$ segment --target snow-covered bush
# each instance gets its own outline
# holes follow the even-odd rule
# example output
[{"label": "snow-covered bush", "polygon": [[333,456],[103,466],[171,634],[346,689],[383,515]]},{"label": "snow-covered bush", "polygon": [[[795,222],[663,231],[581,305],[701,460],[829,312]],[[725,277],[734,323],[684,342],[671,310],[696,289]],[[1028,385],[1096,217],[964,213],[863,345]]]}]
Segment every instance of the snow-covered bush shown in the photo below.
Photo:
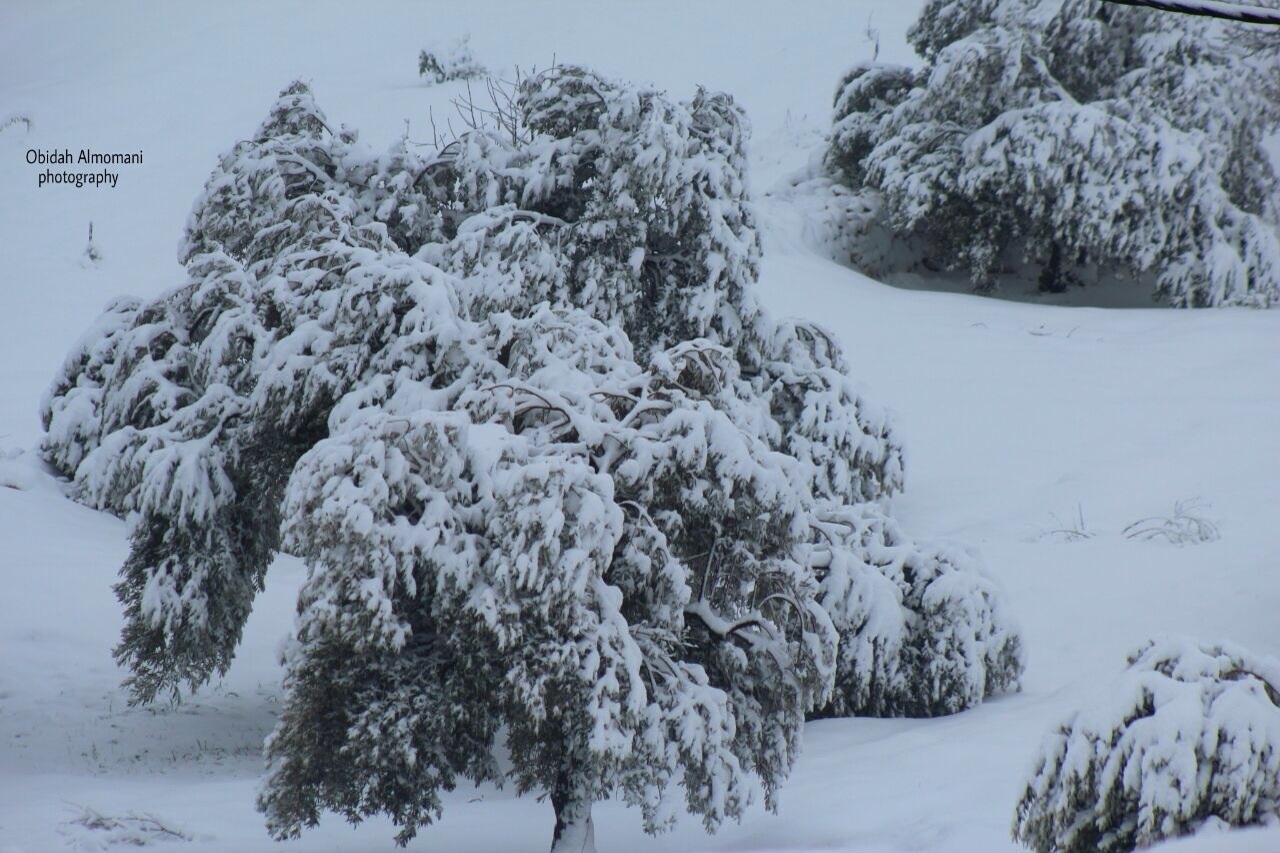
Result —
[{"label": "snow-covered bush", "polygon": [[929,0],[909,35],[929,65],[921,71],[881,64],[859,65],[838,86],[827,165],[901,236],[925,241],[925,264],[968,271],[976,288],[991,289],[1002,270],[1025,262],[1038,272],[1042,290],[1052,291],[1118,274],[1152,281],[1156,296],[1178,306],[1238,304],[1265,307],[1280,301],[1279,183],[1263,143],[1280,119],[1280,107],[1268,94],[1272,70],[1266,54],[1251,53],[1220,24],[1092,0]]},{"label": "snow-covered bush", "polygon": [[819,568],[822,607],[829,613],[841,637],[833,701],[817,716],[896,716],[925,717],[955,713],[980,703],[987,696],[1016,690],[1024,665],[1020,636],[998,587],[982,573],[977,556],[960,548],[911,542],[894,522],[873,504],[819,510],[810,522],[822,536],[814,547],[814,564]]},{"label": "snow-covered bush", "polygon": [[449,81],[471,79],[483,76],[487,70],[476,59],[470,47],[470,36],[466,35],[419,53],[419,75],[436,84]]},{"label": "snow-covered bush", "polygon": [[[517,106],[525,132],[473,130],[425,159],[400,141],[386,153],[370,152],[348,128],[335,133],[303,84],[287,87],[256,134],[223,156],[192,211],[180,252],[189,281],[152,302],[116,301],[69,356],[44,405],[46,458],[70,478],[79,500],[130,518],[133,546],[118,587],[127,620],[117,657],[131,669],[134,700],[201,684],[227,667],[270,558],[282,547],[308,563],[295,640],[286,654],[286,705],[268,747],[270,772],[259,803],[277,837],[295,836],[329,807],[350,818],[388,813],[406,840],[440,813],[439,793],[460,778],[512,780],[519,791],[548,791],[557,812],[556,845],[577,850],[591,838],[590,804],[610,796],[640,807],[650,832],[670,826],[681,798],[711,828],[738,815],[761,789],[768,806],[796,758],[805,714],[829,704],[839,641],[813,566],[816,512],[874,500],[902,488],[902,453],[889,418],[859,395],[835,340],[815,325],[769,318],[752,291],[760,254],[745,182],[746,119],[728,96],[699,91],[687,102],[561,66],[522,82]],[[927,632],[948,673],[991,667],[985,587],[938,583],[922,555],[897,610],[941,608]],[[506,774],[493,757],[502,746],[512,758]]]},{"label": "snow-covered bush", "polygon": [[1130,658],[1128,670],[1103,703],[1074,714],[1046,740],[1040,759],[1017,807],[1013,831],[1016,840],[1036,851],[1128,851],[1171,837],[1193,833],[1206,824],[1238,826],[1280,823],[1280,663],[1253,655],[1237,647],[1169,638],[1148,643]]}]

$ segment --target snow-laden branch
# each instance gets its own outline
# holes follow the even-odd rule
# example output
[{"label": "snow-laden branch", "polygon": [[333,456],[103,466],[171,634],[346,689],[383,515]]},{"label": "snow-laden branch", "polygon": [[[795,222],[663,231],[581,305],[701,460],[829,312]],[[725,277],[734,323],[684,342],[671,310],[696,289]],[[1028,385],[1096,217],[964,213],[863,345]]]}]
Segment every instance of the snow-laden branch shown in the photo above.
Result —
[{"label": "snow-laden branch", "polygon": [[1111,3],[1235,21],[1245,23],[1280,25],[1280,9],[1275,9],[1225,2],[1218,0],[1105,0]]},{"label": "snow-laden branch", "polygon": [[700,620],[711,633],[722,640],[727,639],[747,628],[757,628],[771,640],[777,639],[769,626],[757,612],[753,612],[742,618],[730,621],[713,610],[705,600],[700,599],[685,606],[685,613]]}]

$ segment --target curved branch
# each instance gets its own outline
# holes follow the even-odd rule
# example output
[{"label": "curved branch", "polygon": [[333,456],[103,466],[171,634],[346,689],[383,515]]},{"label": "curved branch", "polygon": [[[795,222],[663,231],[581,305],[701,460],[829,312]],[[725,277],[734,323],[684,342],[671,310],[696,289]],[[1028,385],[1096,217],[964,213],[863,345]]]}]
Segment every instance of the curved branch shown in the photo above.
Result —
[{"label": "curved branch", "polygon": [[756,613],[731,622],[713,611],[705,600],[700,599],[690,603],[684,610],[685,614],[695,617],[704,624],[710,633],[719,638],[727,640],[744,629],[753,627],[758,629],[771,641],[776,639],[769,623]]},{"label": "curved branch", "polygon": [[1254,671],[1246,669],[1233,669],[1221,675],[1224,680],[1237,681],[1245,677],[1251,677],[1259,681],[1263,686],[1268,698],[1277,708],[1280,708],[1280,690],[1274,685],[1266,679]]},{"label": "curved branch", "polygon": [[1280,9],[1273,9],[1255,6],[1249,6],[1217,0],[1104,0],[1113,4],[1130,6],[1245,23],[1280,26]]}]

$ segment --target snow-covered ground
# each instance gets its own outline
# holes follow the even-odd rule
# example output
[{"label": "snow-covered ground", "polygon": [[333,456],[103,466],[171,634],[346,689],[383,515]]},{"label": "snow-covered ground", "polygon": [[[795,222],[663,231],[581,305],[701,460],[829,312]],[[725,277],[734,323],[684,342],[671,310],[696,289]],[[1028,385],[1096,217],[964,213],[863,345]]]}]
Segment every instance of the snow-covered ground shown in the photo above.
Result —
[{"label": "snow-covered ground", "polygon": [[[280,698],[276,648],[289,629],[303,566],[291,557],[276,561],[229,676],[177,708],[128,709],[111,656],[121,617],[110,587],[128,547],[123,522],[69,502],[34,458],[39,398],[65,352],[110,296],[153,295],[182,280],[173,252],[186,214],[218,153],[255,127],[278,89],[296,77],[310,81],[327,115],[380,146],[404,131],[429,139],[428,107],[441,122],[461,85],[423,86],[416,75],[418,49],[468,32],[477,58],[496,70],[573,61],[689,96],[697,83],[733,92],[755,124],[753,164],[767,251],[760,288],[775,311],[817,319],[837,332],[870,396],[897,411],[908,451],[908,487],[893,508],[908,532],[966,540],[981,548],[1022,623],[1030,656],[1024,691],[953,717],[934,720],[829,720],[808,726],[805,752],[773,816],[760,811],[710,837],[693,818],[658,839],[643,835],[638,815],[609,803],[596,808],[597,840],[610,851],[1004,851],[1015,802],[1043,735],[1072,709],[1108,688],[1132,647],[1158,632],[1231,640],[1264,655],[1280,656],[1280,312],[1075,308],[888,287],[835,265],[805,245],[796,211],[763,192],[808,159],[826,124],[829,97],[842,69],[872,53],[868,27],[879,31],[881,59],[914,62],[903,36],[921,1],[809,0],[802,4],[669,0],[630,3],[509,1],[466,4],[236,3],[0,4],[0,121],[16,112],[32,119],[0,133],[0,574],[0,850],[98,849],[142,837],[159,850],[392,850],[394,830],[382,820],[351,828],[334,816],[293,844],[270,842],[252,803],[261,772],[260,748]],[[411,850],[538,851],[548,846],[552,817],[549,804],[484,787],[453,792],[441,823],[422,833]],[[26,150],[64,148],[145,153],[143,165],[125,165],[116,188],[39,187]],[[1220,539],[1187,547],[1124,538],[1125,526],[1197,499]],[[1203,837],[1169,846],[1178,851],[1280,850],[1280,830]],[[90,220],[104,259],[97,268],[80,266]],[[144,814],[186,838],[164,834]]]}]

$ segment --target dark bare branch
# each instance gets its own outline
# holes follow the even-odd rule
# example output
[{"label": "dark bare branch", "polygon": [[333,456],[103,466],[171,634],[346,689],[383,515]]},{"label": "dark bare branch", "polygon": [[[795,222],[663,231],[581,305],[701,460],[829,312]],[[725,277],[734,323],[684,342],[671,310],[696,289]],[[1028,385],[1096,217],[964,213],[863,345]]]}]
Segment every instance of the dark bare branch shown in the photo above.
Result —
[{"label": "dark bare branch", "polygon": [[1253,24],[1280,25],[1280,9],[1276,9],[1225,2],[1218,0],[1104,0],[1113,4],[1137,7]]}]

